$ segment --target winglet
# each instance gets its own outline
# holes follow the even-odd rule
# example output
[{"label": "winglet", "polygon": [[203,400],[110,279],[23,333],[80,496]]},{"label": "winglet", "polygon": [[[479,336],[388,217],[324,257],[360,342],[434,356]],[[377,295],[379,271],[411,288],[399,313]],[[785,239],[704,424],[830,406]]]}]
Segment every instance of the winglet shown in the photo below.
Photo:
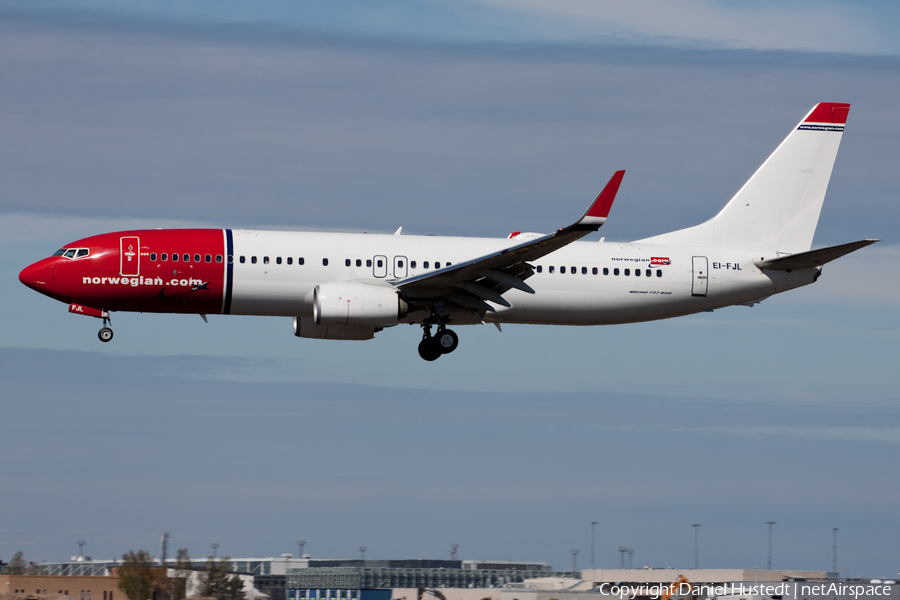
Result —
[{"label": "winglet", "polygon": [[592,204],[578,222],[577,225],[582,226],[589,226],[593,228],[598,228],[604,223],[607,218],[617,193],[625,172],[624,170],[616,171]]}]

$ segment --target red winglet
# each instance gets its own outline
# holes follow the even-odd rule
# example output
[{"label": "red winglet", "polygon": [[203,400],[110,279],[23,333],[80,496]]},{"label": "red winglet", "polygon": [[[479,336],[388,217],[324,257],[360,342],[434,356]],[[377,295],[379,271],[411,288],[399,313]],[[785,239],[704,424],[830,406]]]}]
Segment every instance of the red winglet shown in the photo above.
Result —
[{"label": "red winglet", "polygon": [[601,217],[605,219],[608,215],[624,175],[625,171],[621,170],[615,173],[597,197],[594,202],[585,214],[585,217]]},{"label": "red winglet", "polygon": [[820,103],[813,109],[804,121],[805,122],[827,123],[838,124],[845,124],[849,110],[850,104],[844,103]]}]

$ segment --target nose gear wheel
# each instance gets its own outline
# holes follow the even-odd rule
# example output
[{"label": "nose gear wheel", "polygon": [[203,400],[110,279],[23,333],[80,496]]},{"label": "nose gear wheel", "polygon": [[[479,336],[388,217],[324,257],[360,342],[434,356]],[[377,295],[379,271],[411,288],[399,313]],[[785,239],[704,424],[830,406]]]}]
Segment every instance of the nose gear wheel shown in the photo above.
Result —
[{"label": "nose gear wheel", "polygon": [[108,325],[112,321],[107,317],[103,317],[103,327],[99,330],[98,335],[99,340],[105,343],[112,340],[114,334],[112,329]]}]

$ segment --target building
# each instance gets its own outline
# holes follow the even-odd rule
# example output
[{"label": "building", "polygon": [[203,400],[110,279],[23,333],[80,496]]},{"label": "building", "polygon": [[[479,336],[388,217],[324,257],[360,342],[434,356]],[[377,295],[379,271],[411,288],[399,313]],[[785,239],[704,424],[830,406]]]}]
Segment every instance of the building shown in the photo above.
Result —
[{"label": "building", "polygon": [[0,592],[23,596],[38,599],[61,595],[80,600],[126,600],[126,596],[118,588],[119,578],[112,576],[75,576],[53,575],[24,575],[0,574]]},{"label": "building", "polygon": [[311,560],[307,568],[289,569],[286,578],[287,600],[376,600],[370,593],[375,590],[465,589],[500,588],[506,584],[520,582],[530,578],[555,575],[546,563],[508,561],[485,563],[477,561],[437,560],[333,561]]},{"label": "building", "polygon": [[646,568],[642,569],[586,569],[581,571],[581,578],[597,585],[604,582],[610,583],[623,582],[670,584],[682,576],[694,583],[758,582],[792,580],[823,581],[827,579],[827,573],[823,571],[801,571],[742,569],[684,569],[662,568]]}]

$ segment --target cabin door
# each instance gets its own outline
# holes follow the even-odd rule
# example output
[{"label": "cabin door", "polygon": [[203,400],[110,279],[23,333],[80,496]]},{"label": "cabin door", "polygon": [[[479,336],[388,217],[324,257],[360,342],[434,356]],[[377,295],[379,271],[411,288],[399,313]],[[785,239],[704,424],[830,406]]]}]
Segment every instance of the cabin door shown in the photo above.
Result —
[{"label": "cabin door", "polygon": [[692,259],[693,269],[692,296],[707,296],[708,286],[708,259],[704,256],[695,256]]},{"label": "cabin door", "polygon": [[374,277],[379,278],[383,278],[387,276],[387,272],[388,268],[387,261],[386,257],[382,255],[378,255],[373,257],[373,273]]},{"label": "cabin door", "polygon": [[120,274],[123,276],[139,276],[140,272],[139,266],[140,256],[140,241],[138,236],[124,236],[120,238]]}]

